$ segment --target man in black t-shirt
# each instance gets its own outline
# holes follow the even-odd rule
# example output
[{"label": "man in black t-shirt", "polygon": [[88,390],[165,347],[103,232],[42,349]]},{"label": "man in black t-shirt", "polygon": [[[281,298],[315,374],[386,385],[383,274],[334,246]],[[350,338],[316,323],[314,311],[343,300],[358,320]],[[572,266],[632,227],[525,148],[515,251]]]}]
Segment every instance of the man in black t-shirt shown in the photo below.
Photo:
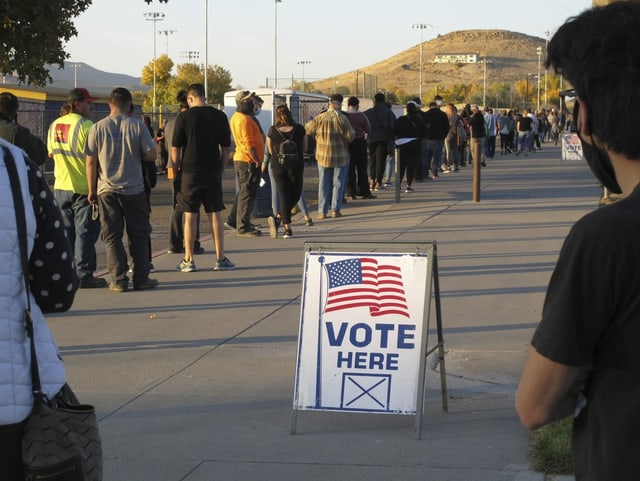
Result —
[{"label": "man in black t-shirt", "polygon": [[224,209],[222,185],[222,174],[230,155],[231,134],[227,117],[223,112],[206,104],[203,84],[191,84],[187,90],[187,101],[190,108],[177,116],[171,143],[172,163],[180,162],[181,178],[180,190],[177,194],[176,199],[179,208],[184,214],[184,239],[185,255],[183,260],[176,268],[182,272],[192,272],[196,270],[193,254],[199,209],[203,206],[211,224],[217,258],[214,270],[233,270],[236,266],[224,254],[224,228],[221,213]]},{"label": "man in black t-shirt", "polygon": [[576,481],[636,480],[640,472],[640,362],[640,278],[638,242],[640,236],[640,153],[635,116],[640,107],[640,58],[635,50],[640,37],[640,2],[614,2],[607,6],[591,9],[567,21],[556,33],[548,45],[547,64],[563,75],[575,88],[560,94],[567,100],[574,99],[573,117],[585,158],[597,179],[610,191],[623,194],[622,199],[586,215],[574,225],[564,243],[547,291],[541,322],[534,335],[516,397],[516,408],[525,427],[534,428],[574,414],[573,446]]},{"label": "man in black t-shirt", "polygon": [[435,100],[429,104],[429,110],[421,112],[424,123],[426,125],[424,154],[422,158],[422,165],[417,165],[416,179],[423,179],[427,177],[430,171],[433,178],[437,178],[439,174],[444,146],[444,141],[449,130],[449,120],[446,114],[440,110],[438,103]]}]

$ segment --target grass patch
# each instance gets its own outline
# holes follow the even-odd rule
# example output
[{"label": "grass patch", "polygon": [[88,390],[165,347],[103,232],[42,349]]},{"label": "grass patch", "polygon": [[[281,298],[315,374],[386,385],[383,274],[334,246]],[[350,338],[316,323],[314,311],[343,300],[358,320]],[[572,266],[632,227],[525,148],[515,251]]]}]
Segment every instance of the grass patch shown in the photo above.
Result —
[{"label": "grass patch", "polygon": [[573,458],[571,448],[572,424],[574,417],[570,416],[562,420],[545,426],[531,433],[531,454],[533,469],[546,474],[574,474]]}]

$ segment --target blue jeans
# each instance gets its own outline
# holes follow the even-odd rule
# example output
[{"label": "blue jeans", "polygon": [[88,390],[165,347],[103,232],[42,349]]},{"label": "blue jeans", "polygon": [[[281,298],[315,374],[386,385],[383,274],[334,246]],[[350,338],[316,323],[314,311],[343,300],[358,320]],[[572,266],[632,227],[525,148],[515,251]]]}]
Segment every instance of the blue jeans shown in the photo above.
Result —
[{"label": "blue jeans", "polygon": [[384,176],[384,182],[389,183],[395,182],[395,153],[393,152],[387,156],[385,173]]},{"label": "blue jeans", "polygon": [[430,169],[434,176],[438,176],[438,170],[441,164],[444,145],[444,140],[431,140],[427,139],[425,142],[426,146],[426,154],[423,158],[423,169],[424,175],[427,175]]},{"label": "blue jeans", "polygon": [[330,168],[322,167],[318,164],[319,177],[318,200],[318,214],[327,214],[330,205],[332,211],[341,211],[344,189],[348,172],[348,164],[342,167]]},{"label": "blue jeans", "polygon": [[87,195],[79,194],[69,191],[55,189],[53,194],[60,208],[69,241],[73,248],[77,271],[79,277],[92,276],[96,269],[97,263],[95,245],[100,233],[100,221],[91,219],[91,207],[87,199]]},{"label": "blue jeans", "polygon": [[522,131],[518,132],[518,152],[527,152],[527,153],[531,151],[530,138],[530,131]]},{"label": "blue jeans", "polygon": [[123,241],[125,226],[129,244],[129,251],[133,264],[132,268],[134,284],[148,278],[149,272],[149,207],[144,191],[138,194],[130,195],[123,195],[109,192],[98,195],[98,202],[100,210],[101,236],[106,248],[106,256],[107,266],[112,282],[119,282],[128,280],[126,274],[129,268]]}]

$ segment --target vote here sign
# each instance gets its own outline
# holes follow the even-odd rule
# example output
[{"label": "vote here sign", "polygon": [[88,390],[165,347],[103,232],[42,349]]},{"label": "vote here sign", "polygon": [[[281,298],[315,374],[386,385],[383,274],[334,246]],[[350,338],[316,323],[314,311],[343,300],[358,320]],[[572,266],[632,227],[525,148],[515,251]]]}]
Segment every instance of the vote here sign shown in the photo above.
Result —
[{"label": "vote here sign", "polygon": [[329,253],[306,252],[305,260],[294,401],[294,410],[328,410],[406,414],[415,414],[422,348],[423,332],[427,325],[423,318],[427,296],[428,260],[426,256],[386,253],[379,254]]}]

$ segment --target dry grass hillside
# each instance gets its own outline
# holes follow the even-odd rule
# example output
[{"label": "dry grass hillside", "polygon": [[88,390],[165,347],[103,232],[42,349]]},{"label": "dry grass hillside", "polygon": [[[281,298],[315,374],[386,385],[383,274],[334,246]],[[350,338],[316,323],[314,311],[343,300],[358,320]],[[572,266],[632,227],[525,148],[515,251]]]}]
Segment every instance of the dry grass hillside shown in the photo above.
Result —
[{"label": "dry grass hillside", "polygon": [[[542,64],[544,63],[545,39],[505,30],[466,30],[449,33],[423,43],[423,98],[432,98],[438,89],[446,89],[455,84],[473,84],[482,90],[484,82],[483,63],[469,64],[437,64],[433,62],[436,55],[449,54],[478,54],[480,58],[487,58],[487,86],[497,82],[504,82],[514,85],[518,81],[526,80],[529,73],[531,83],[537,82],[538,64],[537,48],[542,47]],[[326,93],[331,92],[338,86],[349,89],[349,94],[354,94],[356,78],[358,78],[358,94],[363,96],[363,73],[377,77],[377,90],[394,92],[398,95],[408,94],[417,95],[419,87],[420,46],[415,46],[370,66],[358,67],[357,74],[355,70],[329,78],[314,82],[312,88]],[[376,93],[375,81],[372,88],[366,83],[364,94],[369,97],[369,92]],[[541,78],[544,74],[544,67],[541,66]]]}]

